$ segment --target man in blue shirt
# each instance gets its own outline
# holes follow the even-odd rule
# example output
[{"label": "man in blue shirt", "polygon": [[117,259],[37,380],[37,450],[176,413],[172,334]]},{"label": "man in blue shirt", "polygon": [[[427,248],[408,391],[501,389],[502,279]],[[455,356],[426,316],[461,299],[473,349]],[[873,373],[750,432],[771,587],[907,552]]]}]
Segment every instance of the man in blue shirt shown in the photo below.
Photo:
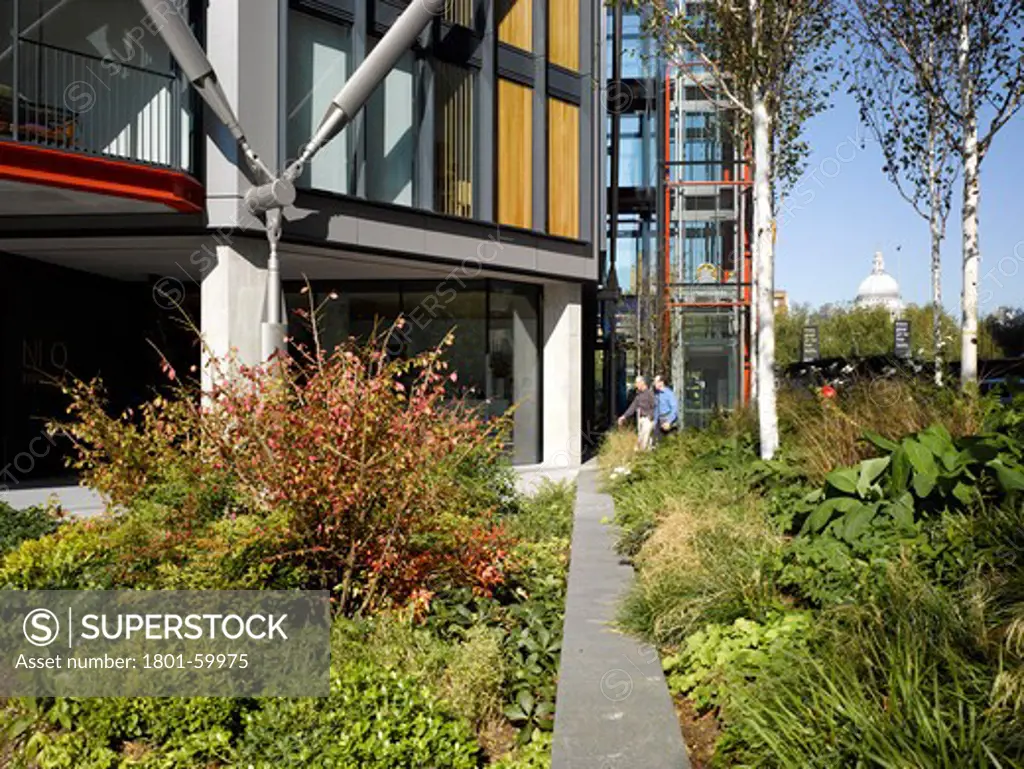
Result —
[{"label": "man in blue shirt", "polygon": [[654,385],[657,401],[657,423],[656,434],[658,438],[664,437],[676,429],[678,421],[678,406],[677,399],[673,391],[666,383],[663,377],[659,375],[654,378]]}]

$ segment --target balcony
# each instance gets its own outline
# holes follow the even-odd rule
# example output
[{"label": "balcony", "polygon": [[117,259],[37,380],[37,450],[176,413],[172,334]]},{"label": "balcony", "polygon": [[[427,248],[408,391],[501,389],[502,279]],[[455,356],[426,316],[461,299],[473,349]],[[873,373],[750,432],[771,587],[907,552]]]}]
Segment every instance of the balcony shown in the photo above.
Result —
[{"label": "balcony", "polygon": [[191,118],[182,108],[188,94],[176,75],[142,68],[27,40],[19,40],[18,79],[12,87],[0,85],[0,135],[35,145],[183,170],[191,170],[190,154]]},{"label": "balcony", "polygon": [[0,46],[0,216],[63,213],[197,211],[203,209],[203,188],[192,176],[195,102],[193,94],[156,36],[140,42],[123,33],[121,42],[115,36],[137,17],[137,3],[115,0],[93,14],[88,3],[63,0],[29,24],[20,23],[22,34]]}]

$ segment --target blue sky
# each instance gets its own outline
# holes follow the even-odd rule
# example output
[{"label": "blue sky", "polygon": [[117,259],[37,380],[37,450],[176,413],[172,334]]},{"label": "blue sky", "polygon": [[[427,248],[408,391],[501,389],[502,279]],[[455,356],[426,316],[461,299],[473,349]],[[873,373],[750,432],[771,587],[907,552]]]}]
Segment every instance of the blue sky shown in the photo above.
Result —
[{"label": "blue sky", "polygon": [[[930,301],[929,240],[928,224],[901,198],[881,170],[881,150],[869,140],[863,151],[848,140],[868,135],[860,123],[853,97],[836,93],[834,108],[811,121],[806,134],[812,149],[800,196],[791,196],[789,215],[780,214],[776,262],[776,288],[788,291],[790,302],[818,304],[852,300],[860,282],[870,271],[874,250],[883,250],[887,270],[899,280],[905,301],[921,304]],[[1024,175],[1024,115],[1019,113],[998,135],[981,168],[980,239],[982,258],[979,292],[982,316],[1001,305],[1024,306],[1024,209],[1021,186]],[[955,198],[943,250],[943,304],[958,317],[961,288],[959,203]]]}]

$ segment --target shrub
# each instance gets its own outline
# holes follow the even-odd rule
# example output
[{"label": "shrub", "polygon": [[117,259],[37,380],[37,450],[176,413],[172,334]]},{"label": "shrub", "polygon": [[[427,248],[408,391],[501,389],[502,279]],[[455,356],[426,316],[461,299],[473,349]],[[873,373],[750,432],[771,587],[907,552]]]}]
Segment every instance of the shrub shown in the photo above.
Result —
[{"label": "shrub", "polygon": [[553,538],[568,539],[571,534],[575,495],[575,486],[568,482],[555,483],[545,479],[530,498],[521,503],[518,510],[507,517],[510,534],[517,540],[541,541]]},{"label": "shrub", "polygon": [[477,730],[500,715],[503,699],[502,687],[506,679],[505,660],[502,653],[500,634],[493,629],[485,626],[476,626],[467,633],[465,641],[455,647],[443,678],[441,693],[455,714],[472,724]]},{"label": "shrub", "polygon": [[668,676],[668,684],[672,692],[686,695],[699,710],[720,706],[734,681],[755,680],[771,668],[774,658],[783,654],[790,654],[809,643],[812,619],[808,612],[789,612],[770,615],[763,624],[740,617],[730,625],[711,623],[687,638],[678,652],[663,659],[663,667]]},{"label": "shrub", "polygon": [[38,538],[56,531],[62,521],[59,515],[53,513],[42,507],[34,507],[18,510],[0,501],[0,556],[16,548],[22,541]]},{"label": "shrub", "polygon": [[366,769],[416,769],[427,768],[476,769],[479,750],[468,724],[454,716],[437,701],[437,695],[407,676],[363,661],[349,663],[342,661],[332,673],[331,694],[327,699],[272,699],[260,710],[246,715],[245,729],[237,749],[236,761],[239,766],[252,766],[256,769],[323,769],[356,766]]},{"label": "shrub", "polygon": [[0,589],[38,590],[109,589],[116,587],[113,574],[118,552],[111,545],[115,529],[108,522],[84,521],[69,524],[54,533],[35,540],[24,540],[19,547],[8,554],[0,567]]},{"label": "shrub", "polygon": [[255,708],[255,701],[242,699],[198,698],[139,698],[108,697],[83,699],[67,698],[24,701],[20,722],[35,724],[18,755],[40,769],[111,769],[130,766],[152,769],[175,769],[186,766],[205,766],[229,761],[232,757],[231,740],[240,727],[243,715]]},{"label": "shrub", "polygon": [[70,436],[79,454],[74,462],[88,482],[123,506],[175,512],[166,545],[180,558],[188,558],[188,548],[178,547],[213,520],[229,514],[268,516],[285,511],[289,538],[275,540],[276,560],[287,564],[289,574],[304,574],[305,587],[332,590],[339,610],[352,616],[392,602],[426,601],[435,590],[456,583],[487,593],[503,582],[509,541],[497,519],[498,513],[517,506],[508,471],[499,460],[506,421],[484,422],[479,413],[450,396],[457,378],[442,357],[451,336],[438,348],[408,360],[393,360],[387,352],[392,331],[374,334],[364,346],[351,341],[332,350],[297,348],[297,356],[252,369],[230,358],[210,363],[216,384],[201,395],[194,383],[185,383],[165,364],[172,390],[135,411],[109,417],[101,387],[96,382],[68,384],[73,421],[50,428]]}]

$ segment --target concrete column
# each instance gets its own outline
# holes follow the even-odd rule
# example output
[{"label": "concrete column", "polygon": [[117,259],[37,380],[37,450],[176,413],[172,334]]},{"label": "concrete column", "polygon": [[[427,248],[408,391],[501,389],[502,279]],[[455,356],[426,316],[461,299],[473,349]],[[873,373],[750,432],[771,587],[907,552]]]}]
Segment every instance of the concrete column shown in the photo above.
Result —
[{"label": "concrete column", "polygon": [[[283,159],[279,157],[280,116],[284,108],[279,83],[278,51],[282,43],[282,17],[280,0],[208,0],[206,15],[206,51],[220,82],[254,149],[271,169],[278,169]],[[204,115],[207,132],[206,167],[207,208],[210,226],[216,228],[255,225],[255,221],[243,211],[242,198],[251,184],[238,167],[246,162],[227,131],[208,110]]]},{"label": "concrete column", "polygon": [[261,323],[265,316],[266,269],[267,251],[265,243],[259,240],[236,238],[232,241],[212,242],[206,254],[212,254],[201,281],[201,329],[204,342],[203,363],[203,388],[210,386],[215,374],[207,364],[210,356],[221,358],[236,350],[238,363],[257,366],[262,361],[261,348]]},{"label": "concrete column", "polygon": [[580,465],[582,441],[582,389],[581,286],[573,283],[550,283],[544,285],[543,304],[543,464],[552,467],[571,467]]}]

